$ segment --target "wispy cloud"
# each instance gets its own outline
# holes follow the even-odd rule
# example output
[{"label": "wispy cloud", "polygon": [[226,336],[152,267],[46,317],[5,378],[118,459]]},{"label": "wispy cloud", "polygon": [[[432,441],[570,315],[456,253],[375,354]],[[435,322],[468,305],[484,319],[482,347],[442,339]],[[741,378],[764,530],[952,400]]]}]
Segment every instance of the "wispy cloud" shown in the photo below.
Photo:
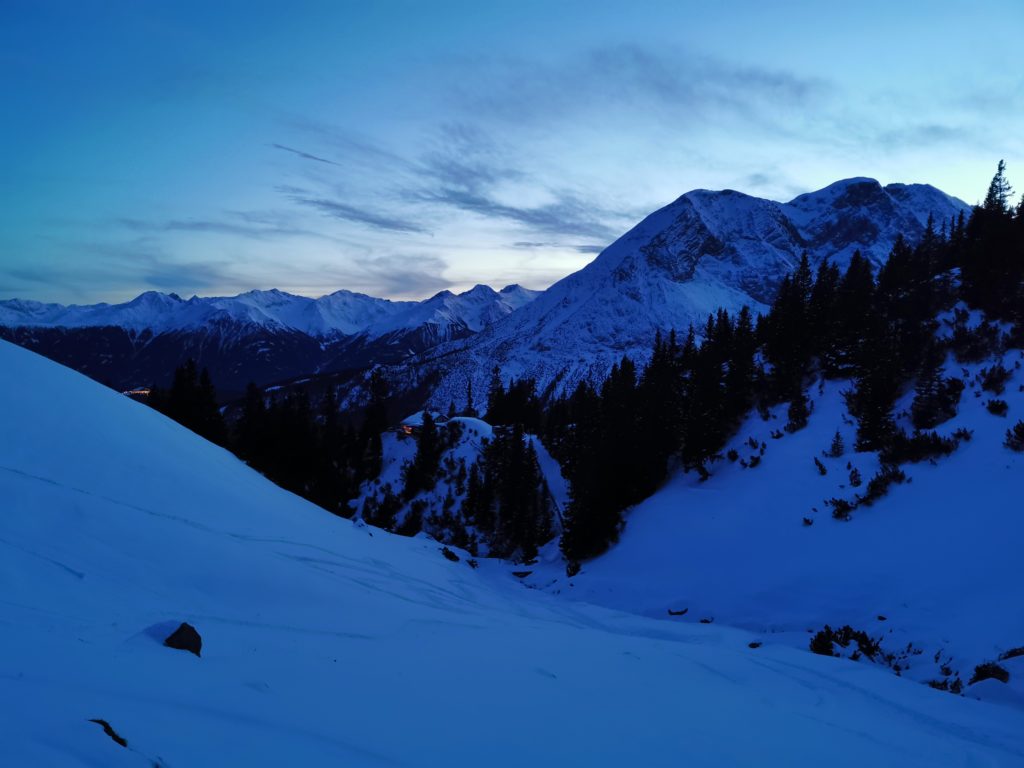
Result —
[{"label": "wispy cloud", "polygon": [[367,210],[337,200],[293,194],[291,198],[295,203],[312,208],[323,214],[340,220],[358,223],[375,229],[400,233],[429,233],[427,229],[419,224],[408,219],[386,213]]},{"label": "wispy cloud", "polygon": [[[357,260],[352,266],[359,272],[362,281],[388,296],[403,296],[418,297],[434,293],[449,287],[451,283],[443,275],[449,266],[447,261],[437,255],[404,253]],[[346,270],[347,274],[342,274],[351,284],[352,270]]]},{"label": "wispy cloud", "polygon": [[265,214],[249,212],[230,212],[222,218],[192,218],[161,220],[146,220],[130,218],[117,219],[115,223],[130,230],[140,232],[180,232],[207,233],[241,237],[249,239],[263,240],[287,237],[306,237],[334,239],[319,230],[299,226],[284,215]]},{"label": "wispy cloud", "polygon": [[339,164],[331,160],[303,151],[284,145],[273,142],[270,146],[276,149],[284,151],[295,155],[301,158],[325,164],[338,166]]},{"label": "wispy cloud", "polygon": [[162,250],[160,246],[146,237],[122,243],[81,242],[75,245],[76,259],[42,260],[32,265],[0,271],[0,293],[19,296],[37,294],[40,287],[45,287],[46,295],[91,300],[97,291],[126,298],[145,289],[154,289],[187,293],[207,291],[230,283],[234,279],[231,266],[211,261],[184,261]]},{"label": "wispy cloud", "polygon": [[480,75],[472,81],[460,81],[454,92],[455,102],[475,115],[547,123],[577,119],[585,113],[605,122],[624,119],[635,123],[670,122],[679,130],[705,125],[709,119],[760,117],[763,127],[787,130],[782,116],[820,103],[834,93],[834,86],[824,79],[766,67],[741,66],[722,59],[676,51],[654,50],[633,43],[581,51],[563,60],[542,62],[517,59],[486,59],[473,61]]},{"label": "wispy cloud", "polygon": [[615,230],[600,217],[604,212],[581,200],[571,193],[564,193],[554,202],[534,207],[519,207],[502,203],[485,195],[457,189],[443,187],[439,189],[411,193],[411,199],[448,206],[484,217],[502,219],[520,224],[532,232],[544,234],[607,238],[615,237]]}]

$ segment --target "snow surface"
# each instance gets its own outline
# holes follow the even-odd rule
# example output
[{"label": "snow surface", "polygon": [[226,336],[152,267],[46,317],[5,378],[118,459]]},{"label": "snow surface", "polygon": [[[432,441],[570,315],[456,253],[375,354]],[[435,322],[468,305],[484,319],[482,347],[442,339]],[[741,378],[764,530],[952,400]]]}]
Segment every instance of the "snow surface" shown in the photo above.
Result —
[{"label": "snow surface", "polygon": [[[1021,765],[1024,760],[1024,717],[1019,710],[932,691],[876,669],[772,644],[750,650],[753,634],[716,625],[672,624],[563,600],[523,587],[498,563],[448,562],[429,539],[399,539],[334,517],[273,485],[229,455],[141,405],[20,348],[0,342],[0,582],[3,586],[0,643],[0,764],[13,766],[434,765],[734,766],[760,764],[854,766]],[[163,647],[159,641],[181,620],[193,624],[203,636],[203,658]],[[128,742],[122,749],[92,720],[102,717]]]},{"label": "snow surface", "polygon": [[[581,600],[680,623],[709,619],[754,631],[762,641],[807,649],[812,630],[849,625],[881,640],[883,649],[903,657],[909,644],[920,650],[899,661],[902,675],[921,682],[962,679],[967,694],[1024,708],[1024,656],[1000,662],[1012,675],[1008,685],[993,681],[966,688],[975,666],[1024,645],[1024,606],[1022,602],[1024,518],[1020,513],[1024,457],[1003,447],[1006,429],[1024,416],[1024,355],[1015,349],[1002,360],[1014,374],[1001,395],[981,391],[976,375],[993,361],[963,366],[950,360],[947,373],[967,379],[958,416],[937,428],[945,436],[960,428],[971,430],[974,436],[949,457],[903,466],[910,480],[871,506],[856,508],[848,522],[834,520],[824,501],[834,497],[853,499],[880,467],[875,453],[854,453],[855,428],[841,394],[849,382],[830,382],[809,392],[814,409],[806,429],[774,439],[787,421],[784,404],[767,423],[753,413],[728,446],[745,462],[767,447],[757,467],[746,468],[725,458],[713,465],[709,481],[678,471],[661,490],[629,512],[620,542],[569,580],[555,563],[540,569],[530,579],[531,584]],[[840,459],[824,456],[837,429],[848,448]],[[994,396],[1010,403],[1007,417],[993,416],[984,406]],[[860,471],[864,485],[851,488],[848,463]],[[897,404],[897,412],[910,410],[911,391]],[[814,465],[815,457],[827,468],[823,477]],[[670,616],[668,611],[688,611],[681,617]]]}]

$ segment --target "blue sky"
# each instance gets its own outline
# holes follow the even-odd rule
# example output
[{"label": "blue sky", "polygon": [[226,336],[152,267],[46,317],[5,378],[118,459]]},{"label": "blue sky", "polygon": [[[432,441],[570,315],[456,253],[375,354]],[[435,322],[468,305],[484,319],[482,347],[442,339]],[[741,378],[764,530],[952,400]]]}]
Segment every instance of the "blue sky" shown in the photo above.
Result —
[{"label": "blue sky", "polygon": [[931,183],[972,203],[982,195],[1000,157],[1024,190],[1024,91],[1024,2],[852,3],[764,2],[187,2],[67,2],[1,0],[0,5],[0,138],[4,147],[0,185],[0,296],[71,302],[118,301],[150,289],[209,295],[272,287],[315,296],[341,288],[397,298],[417,298],[482,282],[543,287],[583,265],[642,216],[692,188],[731,188],[782,200],[849,176]]}]

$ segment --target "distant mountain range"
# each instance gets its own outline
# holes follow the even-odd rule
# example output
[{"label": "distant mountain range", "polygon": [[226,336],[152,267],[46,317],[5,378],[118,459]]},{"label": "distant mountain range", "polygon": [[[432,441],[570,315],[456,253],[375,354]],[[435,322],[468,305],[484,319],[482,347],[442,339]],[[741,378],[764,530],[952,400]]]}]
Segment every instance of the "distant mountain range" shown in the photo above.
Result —
[{"label": "distant mountain range", "polygon": [[250,380],[262,385],[294,376],[363,367],[376,362],[395,362],[440,344],[473,335],[531,301],[539,293],[514,284],[499,291],[480,285],[459,295],[446,290],[424,301],[391,301],[342,290],[316,299],[293,295],[276,290],[247,292],[233,297],[183,299],[174,294],[148,292],[127,303],[68,306],[20,300],[0,301],[0,337],[9,339],[120,389],[157,383],[164,385],[175,367],[190,356],[209,369],[214,380],[226,393],[238,393]]},{"label": "distant mountain range", "polygon": [[881,184],[869,178],[852,178],[781,203],[731,191],[694,190],[652,214],[604,250],[592,263],[540,293],[514,285],[497,291],[482,285],[458,295],[445,291],[422,302],[396,302],[341,290],[315,300],[278,291],[253,291],[230,298],[182,298],[150,291],[122,305],[65,306],[16,300],[0,301],[0,335],[119,388],[165,382],[172,369],[190,355],[208,368],[224,393],[238,393],[250,379],[262,385],[299,376],[356,369],[375,364],[388,364],[395,388],[428,387],[437,406],[463,402],[470,381],[477,393],[485,393],[495,365],[505,378],[533,376],[543,392],[565,391],[583,379],[600,380],[623,354],[644,358],[658,330],[698,328],[719,306],[736,312],[745,304],[758,311],[770,302],[780,282],[806,251],[815,265],[828,258],[843,266],[856,250],[881,265],[900,234],[913,242],[920,238],[931,215],[940,227],[970,206],[929,185]]}]

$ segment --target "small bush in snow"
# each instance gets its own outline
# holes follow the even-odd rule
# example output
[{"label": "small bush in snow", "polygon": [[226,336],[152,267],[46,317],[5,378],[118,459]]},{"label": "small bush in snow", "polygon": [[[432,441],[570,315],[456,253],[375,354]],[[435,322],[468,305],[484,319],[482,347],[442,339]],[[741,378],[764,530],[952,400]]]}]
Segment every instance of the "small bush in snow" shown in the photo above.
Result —
[{"label": "small bush in snow", "polygon": [[866,493],[860,502],[869,506],[887,494],[891,485],[904,483],[907,479],[905,474],[897,465],[884,465],[867,484]]},{"label": "small bush in snow", "polygon": [[1018,421],[1013,427],[1007,430],[1004,442],[1004,446],[1016,452],[1024,452],[1024,421]]},{"label": "small bush in snow", "polygon": [[972,685],[987,679],[996,679],[1004,683],[1008,682],[1010,676],[1008,671],[1001,666],[993,662],[987,662],[977,666],[968,684]]},{"label": "small bush in snow", "polygon": [[816,457],[813,457],[814,464],[819,474],[823,476],[827,474],[827,470],[823,463]]},{"label": "small bush in snow", "polygon": [[886,463],[895,465],[907,462],[915,463],[933,458],[951,454],[958,446],[958,441],[954,438],[941,437],[934,431],[916,431],[911,437],[900,431],[893,438],[890,445],[882,452],[882,458]]},{"label": "small bush in snow", "polygon": [[1011,376],[1011,372],[1000,363],[997,363],[989,368],[983,369],[980,375],[982,389],[997,394],[1002,394],[1005,389],[1005,385]]},{"label": "small bush in snow", "polygon": [[837,644],[843,648],[849,647],[851,643],[856,643],[857,649],[853,654],[857,659],[861,655],[865,656],[872,660],[882,652],[878,641],[872,639],[866,632],[853,629],[849,624],[835,630],[827,625],[813,637],[810,643],[810,650],[816,654],[832,656],[836,655],[833,645]]},{"label": "small bush in snow", "polygon": [[986,407],[990,414],[1002,417],[1006,416],[1008,412],[1008,404],[1005,400],[992,398],[986,402]]},{"label": "small bush in snow", "polygon": [[853,503],[845,499],[839,498],[831,498],[824,503],[832,508],[832,515],[834,519],[841,520],[849,520],[851,511],[856,507]]},{"label": "small bush in snow", "polygon": [[977,362],[986,359],[1000,350],[1002,341],[1002,334],[997,326],[986,321],[982,323],[975,329],[969,329],[965,325],[958,323],[954,330],[950,340],[950,345],[957,360],[962,363]]},{"label": "small bush in snow", "polygon": [[849,478],[849,482],[852,487],[860,487],[862,483],[862,476],[860,472],[856,467],[850,470]]}]

